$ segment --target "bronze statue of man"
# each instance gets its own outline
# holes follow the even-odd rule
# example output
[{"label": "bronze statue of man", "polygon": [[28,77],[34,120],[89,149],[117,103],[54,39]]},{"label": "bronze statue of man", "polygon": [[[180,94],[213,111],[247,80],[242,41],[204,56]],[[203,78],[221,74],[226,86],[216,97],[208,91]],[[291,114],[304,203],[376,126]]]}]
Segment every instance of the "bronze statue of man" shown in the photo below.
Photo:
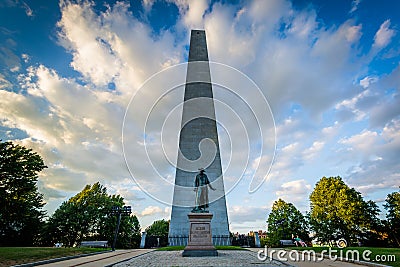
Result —
[{"label": "bronze statue of man", "polygon": [[208,187],[213,190],[217,190],[216,189],[212,187],[206,174],[204,172],[206,171],[202,168],[199,169],[199,174],[196,175],[194,185],[195,189],[193,190],[196,192],[195,207],[192,211],[193,212],[207,212],[207,208],[209,207],[208,190]]}]

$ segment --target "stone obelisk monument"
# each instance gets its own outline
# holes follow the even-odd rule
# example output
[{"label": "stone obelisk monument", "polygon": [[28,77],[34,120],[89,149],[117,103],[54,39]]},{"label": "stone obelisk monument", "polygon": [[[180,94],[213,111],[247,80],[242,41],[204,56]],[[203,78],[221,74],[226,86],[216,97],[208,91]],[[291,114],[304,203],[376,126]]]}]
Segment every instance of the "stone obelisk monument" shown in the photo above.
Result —
[{"label": "stone obelisk monument", "polygon": [[213,245],[230,245],[228,221],[224,186],[216,121],[211,80],[205,30],[192,30],[191,34],[189,54],[184,99],[179,145],[172,209],[169,233],[169,246],[188,245],[189,231],[190,225],[188,215],[194,209],[196,196],[195,187],[195,178],[200,168],[204,169],[213,190],[208,190],[209,213],[213,215],[211,222],[212,241]]}]

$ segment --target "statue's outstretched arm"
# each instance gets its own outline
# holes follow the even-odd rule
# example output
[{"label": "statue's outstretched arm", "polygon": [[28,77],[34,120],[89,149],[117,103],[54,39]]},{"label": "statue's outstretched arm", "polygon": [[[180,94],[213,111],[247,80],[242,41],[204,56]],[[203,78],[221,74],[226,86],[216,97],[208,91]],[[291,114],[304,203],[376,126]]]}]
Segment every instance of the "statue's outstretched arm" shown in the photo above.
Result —
[{"label": "statue's outstretched arm", "polygon": [[214,191],[217,190],[211,186],[211,183],[208,184],[208,185],[210,188],[211,189]]}]

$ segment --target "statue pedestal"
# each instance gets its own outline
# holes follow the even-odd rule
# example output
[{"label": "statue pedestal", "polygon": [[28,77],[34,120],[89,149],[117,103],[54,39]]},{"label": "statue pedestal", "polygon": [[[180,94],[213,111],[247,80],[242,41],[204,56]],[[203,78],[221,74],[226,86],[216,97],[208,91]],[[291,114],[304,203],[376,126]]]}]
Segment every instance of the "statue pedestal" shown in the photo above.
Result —
[{"label": "statue pedestal", "polygon": [[185,248],[182,254],[183,257],[191,257],[214,256],[218,256],[218,253],[216,249],[213,245],[212,239],[211,224],[211,220],[214,214],[208,213],[189,213],[188,216],[190,224],[190,228],[189,235],[188,244]]}]

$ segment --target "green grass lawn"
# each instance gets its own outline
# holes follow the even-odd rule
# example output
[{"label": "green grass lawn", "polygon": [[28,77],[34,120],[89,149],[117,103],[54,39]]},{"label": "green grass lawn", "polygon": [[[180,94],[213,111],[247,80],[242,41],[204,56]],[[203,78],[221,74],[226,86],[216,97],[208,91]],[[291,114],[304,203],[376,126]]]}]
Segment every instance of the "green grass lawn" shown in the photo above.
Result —
[{"label": "green grass lawn", "polygon": [[[340,257],[340,252],[346,258],[346,252],[350,250],[355,250],[359,251],[360,259],[362,261],[362,253],[367,250],[373,252],[369,255],[367,255],[370,259],[371,262],[387,265],[391,266],[400,267],[400,248],[389,248],[367,247],[349,247],[342,249],[335,247],[330,249],[337,250],[336,255]],[[287,249],[306,250],[312,249],[318,253],[320,253],[324,250],[328,250],[328,247],[291,247]],[[388,258],[395,258],[395,261],[389,261]],[[382,261],[385,257],[387,261]],[[327,255],[327,253],[324,254]],[[334,253],[331,254],[334,255]]]},{"label": "green grass lawn", "polygon": [[49,259],[90,253],[102,251],[106,251],[106,249],[100,248],[62,248],[40,247],[0,247],[0,267],[28,263]]}]

